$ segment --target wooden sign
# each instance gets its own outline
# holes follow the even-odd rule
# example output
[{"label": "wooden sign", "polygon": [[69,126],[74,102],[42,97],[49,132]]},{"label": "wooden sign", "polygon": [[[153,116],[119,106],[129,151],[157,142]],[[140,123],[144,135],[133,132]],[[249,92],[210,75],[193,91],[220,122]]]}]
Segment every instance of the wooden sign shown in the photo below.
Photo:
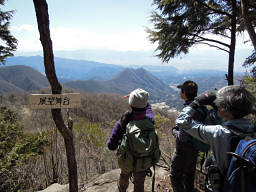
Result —
[{"label": "wooden sign", "polygon": [[33,94],[29,96],[29,107],[32,109],[47,109],[66,108],[77,108],[81,106],[81,98],[80,93],[68,93],[66,94]]}]

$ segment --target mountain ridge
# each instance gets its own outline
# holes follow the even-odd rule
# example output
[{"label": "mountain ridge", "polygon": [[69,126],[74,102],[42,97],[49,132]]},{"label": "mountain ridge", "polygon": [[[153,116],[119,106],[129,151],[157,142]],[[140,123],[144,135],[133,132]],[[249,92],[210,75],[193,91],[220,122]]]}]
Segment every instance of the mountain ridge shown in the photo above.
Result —
[{"label": "mountain ridge", "polygon": [[[87,60],[79,60],[63,58],[59,57],[55,57],[54,61],[57,75],[60,81],[83,80],[110,80],[121,71],[128,66],[114,64],[110,64],[98,62]],[[199,76],[218,75],[222,74],[225,75],[225,71],[217,70],[197,70],[181,71],[176,68],[172,65],[165,65],[167,64],[159,65],[134,65],[132,64],[128,67],[137,69],[142,67],[151,73],[155,76],[163,81],[168,84],[172,82],[175,78],[181,79],[188,76]],[[44,68],[43,57],[38,55],[36,56],[19,56],[9,57],[6,62],[6,65],[24,65],[29,66],[44,74]]]},{"label": "mountain ridge", "polygon": [[[96,79],[95,77],[95,73],[92,72],[99,72],[99,67],[105,69],[102,74],[97,75],[96,77],[101,77],[101,80],[105,80],[110,79],[115,74],[121,71],[124,67],[117,65],[101,63],[92,61],[84,60],[78,60],[70,59],[55,57],[54,60],[56,72],[57,76],[61,79],[76,80],[85,80]],[[13,65],[24,65],[29,66],[40,72],[44,74],[45,69],[44,68],[44,64],[43,57],[39,56],[34,56],[26,57],[22,56],[19,56],[15,57],[9,57],[6,62],[6,65],[12,66]]]},{"label": "mountain ridge", "polygon": [[[97,92],[116,93],[121,95],[126,94],[136,88],[140,87],[148,91],[151,95],[154,102],[165,102],[169,105],[174,107],[178,105],[182,106],[179,96],[179,90],[175,86],[187,80],[194,80],[198,85],[198,94],[211,89],[218,89],[228,84],[227,83],[224,71],[212,70],[199,70],[183,71],[183,73],[174,67],[165,65],[161,66],[147,66],[131,65],[128,69],[123,66],[107,64],[83,60],[75,60],[55,57],[55,62],[56,72],[59,80],[64,86],[71,87],[77,90],[81,90],[85,92]],[[3,90],[0,89],[0,93],[15,91],[20,91],[21,88],[25,91],[29,91],[33,89],[38,90],[45,86],[50,86],[44,74],[44,70],[43,57],[39,56],[26,57],[20,56],[18,57],[9,57],[5,66],[1,66],[0,65],[0,70],[4,70],[6,66],[11,67],[18,64],[24,67],[25,66],[32,68],[37,71],[36,75],[31,76],[35,72],[28,72],[24,73],[10,72],[4,72],[0,75],[0,79],[4,80],[2,83]],[[243,77],[234,75],[235,84],[239,84],[239,80]],[[40,78],[45,80],[34,80],[40,77]],[[12,78],[16,78],[16,80],[10,79]],[[5,73],[10,75],[5,76]]]},{"label": "mountain ridge", "polygon": [[18,92],[23,91],[25,92],[34,90],[38,90],[49,85],[47,78],[42,74],[34,69],[28,66],[20,65],[16,65],[18,66],[1,66],[0,69],[0,80],[1,78],[0,87],[0,92],[3,93]]},{"label": "mountain ridge", "polygon": [[174,91],[171,89],[164,83],[156,77],[149,72],[142,68],[136,69],[129,68],[125,68],[124,70],[119,73],[110,80],[105,81],[87,80],[73,81],[65,83],[64,82],[64,86],[84,91],[85,92],[95,92],[100,93],[104,92],[121,94],[122,95],[127,94],[136,88],[140,88],[144,89],[149,92],[151,96],[150,98],[155,101],[160,99],[166,100]]},{"label": "mountain ridge", "polygon": [[[111,79],[106,81],[94,80],[79,80],[62,83],[63,88],[72,89],[79,92],[109,93],[113,93],[121,95],[127,94],[136,88],[140,88],[144,89],[149,92],[150,96],[150,102],[165,102],[169,103],[176,100],[175,91],[173,90],[166,84],[146,70],[142,68],[132,69],[134,68],[125,68]],[[8,66],[0,67],[0,93],[21,92],[30,92],[34,90],[46,89],[49,85],[47,78],[42,74],[31,67],[22,65],[17,65],[15,66]]]}]

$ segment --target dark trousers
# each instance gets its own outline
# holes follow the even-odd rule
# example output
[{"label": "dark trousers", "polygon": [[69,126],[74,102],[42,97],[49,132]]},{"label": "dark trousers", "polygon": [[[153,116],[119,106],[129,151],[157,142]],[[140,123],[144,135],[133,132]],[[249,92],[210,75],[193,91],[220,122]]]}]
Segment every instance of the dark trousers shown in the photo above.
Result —
[{"label": "dark trousers", "polygon": [[176,147],[171,163],[170,177],[172,186],[174,192],[192,192],[194,188],[194,182],[195,172],[197,160],[198,150],[191,146],[183,143],[178,143],[177,141],[176,146]]},{"label": "dark trousers", "polygon": [[134,187],[134,192],[144,192],[144,183],[147,171],[145,171],[134,173],[127,173],[121,170],[118,186],[120,192],[126,192],[127,189],[129,185],[129,179],[131,175],[133,175]]}]

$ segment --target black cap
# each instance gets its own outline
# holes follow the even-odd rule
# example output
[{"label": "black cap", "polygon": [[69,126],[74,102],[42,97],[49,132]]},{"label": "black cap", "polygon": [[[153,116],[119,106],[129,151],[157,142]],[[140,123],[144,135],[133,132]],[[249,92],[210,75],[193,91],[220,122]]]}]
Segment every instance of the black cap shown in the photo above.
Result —
[{"label": "black cap", "polygon": [[186,96],[189,98],[193,98],[197,96],[198,87],[196,83],[194,81],[188,80],[183,83],[184,84],[177,85],[177,88],[179,88],[185,91]]}]

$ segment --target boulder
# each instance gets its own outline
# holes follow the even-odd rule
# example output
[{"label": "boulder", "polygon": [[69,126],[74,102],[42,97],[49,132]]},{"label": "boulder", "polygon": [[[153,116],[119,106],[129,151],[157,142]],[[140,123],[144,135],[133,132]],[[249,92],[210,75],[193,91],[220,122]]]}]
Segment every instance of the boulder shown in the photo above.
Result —
[{"label": "boulder", "polygon": [[[97,177],[92,179],[86,183],[80,183],[79,186],[79,192],[116,192],[118,191],[117,187],[117,183],[119,179],[120,171],[120,169],[114,169]],[[156,168],[155,191],[166,191],[164,192],[170,191],[169,180],[168,172],[165,169],[161,168]],[[69,186],[68,184],[64,185],[61,185],[56,183],[43,190],[37,192],[69,192]],[[149,192],[152,191],[152,177],[146,177],[145,184],[145,192]],[[131,181],[130,182],[127,192],[133,192],[133,185]]]}]

